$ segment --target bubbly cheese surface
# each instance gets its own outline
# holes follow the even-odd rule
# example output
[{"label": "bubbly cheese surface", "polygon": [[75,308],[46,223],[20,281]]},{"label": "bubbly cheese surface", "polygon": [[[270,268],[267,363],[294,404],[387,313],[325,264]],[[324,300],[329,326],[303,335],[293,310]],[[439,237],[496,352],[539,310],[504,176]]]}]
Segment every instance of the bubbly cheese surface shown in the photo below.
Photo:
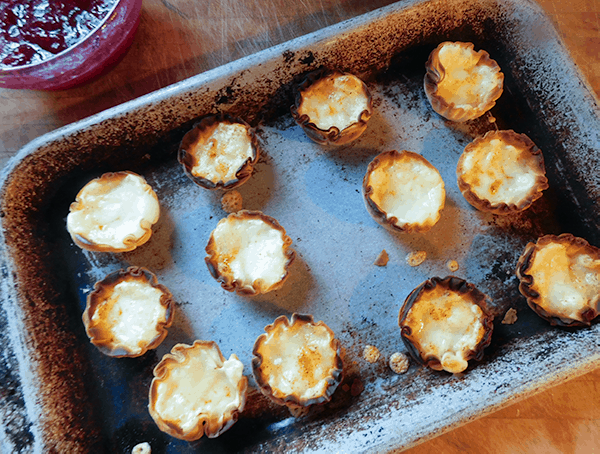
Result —
[{"label": "bubbly cheese surface", "polygon": [[369,178],[369,184],[374,188],[370,198],[387,214],[387,218],[396,217],[398,226],[403,226],[407,224],[432,224],[437,221],[439,214],[445,203],[445,187],[439,172],[417,159],[413,159],[405,155],[401,159],[385,160],[372,172]]},{"label": "bubbly cheese surface", "polygon": [[194,156],[194,164],[191,170],[192,175],[206,179],[214,183],[231,181],[236,179],[236,174],[245,162],[253,157],[253,149],[251,139],[245,126],[238,123],[219,122],[213,128],[211,132],[196,143],[191,151]]},{"label": "bubbly cheese surface", "polygon": [[582,320],[581,313],[590,308],[596,308],[600,300],[600,261],[587,254],[571,250],[566,244],[558,243],[551,243],[535,251],[535,256],[527,273],[533,277],[531,288],[541,295],[535,302],[548,312],[558,317],[575,320]]},{"label": "bubbly cheese surface", "polygon": [[71,235],[78,235],[93,243],[119,249],[125,248],[131,243],[143,237],[154,223],[158,220],[160,208],[158,201],[151,187],[140,176],[128,174],[123,179],[107,181],[96,179],[87,184],[80,192],[67,217],[67,227]]},{"label": "bubbly cheese surface", "polygon": [[466,109],[475,108],[487,102],[491,94],[500,83],[498,76],[499,71],[486,65],[479,64],[479,55],[473,50],[455,43],[447,43],[439,50],[438,57],[445,72],[437,87],[437,95],[441,97],[448,103],[453,103],[456,107]]},{"label": "bubbly cheese surface", "polygon": [[115,348],[122,347],[133,354],[138,354],[154,339],[162,332],[157,329],[159,322],[165,322],[167,308],[161,304],[160,299],[164,292],[145,282],[137,280],[123,281],[117,284],[107,299],[100,303],[91,318],[93,323],[105,327],[112,337],[112,344]]},{"label": "bubbly cheese surface", "polygon": [[527,150],[520,149],[497,138],[484,141],[464,152],[459,161],[459,178],[469,185],[472,192],[476,194],[480,199],[487,200],[494,204],[504,203],[509,204],[517,204],[529,196],[537,183],[537,177],[544,174]]},{"label": "bubbly cheese surface", "polygon": [[283,278],[286,272],[285,268],[289,259],[285,254],[283,233],[260,219],[248,219],[226,218],[220,221],[213,233],[217,251],[217,261],[220,274],[231,275],[243,285],[250,285],[254,282],[260,280],[268,287],[277,283]]},{"label": "bubbly cheese surface", "polygon": [[329,385],[327,379],[331,377],[332,370],[336,369],[336,361],[337,351],[330,345],[334,338],[326,327],[304,323],[295,323],[288,328],[281,324],[277,324],[274,330],[268,333],[266,340],[262,344],[259,351],[263,359],[261,369],[272,389],[273,396],[283,398],[292,394],[301,399],[313,399],[324,395]]},{"label": "bubbly cheese surface", "polygon": [[302,102],[298,109],[299,115],[307,115],[312,123],[322,130],[326,131],[335,126],[341,131],[359,121],[362,112],[368,109],[368,96],[360,79],[352,75],[333,75],[318,80],[302,92]]},{"label": "bubbly cheese surface", "polygon": [[483,337],[486,330],[481,320],[484,314],[480,307],[464,298],[458,293],[437,287],[430,290],[424,290],[421,295],[419,301],[414,304],[405,320],[404,325],[410,326],[412,330],[411,339],[419,345],[419,351],[427,357],[435,357],[440,361],[444,370],[454,373],[459,373],[466,369],[468,365],[466,357],[469,351],[473,351]]},{"label": "bubbly cheese surface", "polygon": [[240,390],[240,383],[243,377],[243,365],[233,353],[228,360],[222,362],[215,348],[210,348],[200,345],[196,345],[191,348],[184,350],[185,360],[180,363],[173,362],[165,378],[159,381],[156,390],[156,401],[154,407],[162,419],[176,425],[185,433],[194,430],[202,420],[208,420],[210,425],[221,425],[233,410],[241,408],[244,398]]}]

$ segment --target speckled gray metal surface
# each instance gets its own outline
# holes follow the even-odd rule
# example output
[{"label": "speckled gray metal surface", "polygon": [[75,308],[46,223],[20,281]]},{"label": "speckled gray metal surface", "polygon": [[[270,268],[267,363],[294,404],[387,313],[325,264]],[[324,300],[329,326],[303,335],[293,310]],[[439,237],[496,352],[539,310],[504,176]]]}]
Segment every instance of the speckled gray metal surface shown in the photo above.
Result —
[{"label": "speckled gray metal surface", "polygon": [[[600,168],[598,106],[547,20],[533,3],[509,0],[448,0],[403,2],[213,70],[37,139],[22,150],[2,174],[1,282],[3,338],[2,372],[11,390],[0,405],[4,426],[2,444],[17,452],[130,452],[135,443],[149,441],[154,452],[377,452],[410,446],[543,388],[597,367],[599,356],[598,324],[574,332],[553,328],[530,311],[519,294],[514,269],[525,244],[544,233],[570,232],[600,246],[597,222],[600,180],[594,169]],[[345,377],[330,403],[297,420],[268,402],[252,386],[246,409],[235,426],[217,439],[185,444],[159,432],[146,411],[152,367],[174,344],[199,339],[217,341],[224,355],[238,354],[249,376],[253,342],[277,316],[294,312],[310,313],[333,329],[345,347]],[[263,296],[243,297],[223,291],[204,265],[204,249],[211,231],[225,214],[219,206],[220,194],[203,190],[188,180],[174,157],[178,142],[198,117],[218,110],[240,116],[258,128],[264,152],[251,179],[240,188],[246,209],[257,209],[277,219],[293,240],[297,258],[285,287]],[[427,370],[413,363],[406,375],[395,375],[386,364],[391,353],[404,350],[397,325],[398,309],[411,290],[429,277],[454,274],[474,283],[492,298],[496,321],[492,343],[483,359],[458,376]],[[159,349],[134,360],[104,357],[87,341],[80,319],[87,295],[96,281],[118,268],[136,264],[153,270],[178,301],[175,322]],[[528,134],[544,152],[550,187],[529,211],[517,216],[499,217],[475,211],[462,197],[456,184],[455,163],[467,142],[495,126]],[[93,177],[111,169],[140,172],[157,191],[163,213],[148,244],[125,254],[87,253],[73,245],[64,227],[68,206],[81,186]],[[391,149],[418,151],[439,169],[446,185],[447,201],[440,222],[426,234],[393,235],[374,222],[365,209],[360,190],[366,166],[376,154]],[[489,116],[461,125],[449,123],[433,113],[421,88],[428,52],[443,40],[472,41],[498,61],[506,76],[504,93]],[[291,118],[292,87],[302,74],[324,64],[363,76],[372,91],[376,110],[363,137],[342,148],[325,148],[310,142]],[[361,358],[364,345],[378,346],[383,358],[373,365]],[[407,265],[407,254],[423,250],[428,257],[418,268]],[[516,308],[519,320],[512,326],[499,323],[507,309]],[[391,258],[384,268],[372,264],[383,248]],[[452,274],[446,265],[455,259],[461,268]]]}]

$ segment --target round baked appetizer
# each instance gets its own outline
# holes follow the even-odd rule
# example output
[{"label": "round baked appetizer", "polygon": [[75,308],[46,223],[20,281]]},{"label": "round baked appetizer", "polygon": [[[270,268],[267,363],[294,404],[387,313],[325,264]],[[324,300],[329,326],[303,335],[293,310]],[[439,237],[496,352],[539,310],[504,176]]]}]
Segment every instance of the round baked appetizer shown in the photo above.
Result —
[{"label": "round baked appetizer", "polygon": [[205,117],[190,130],[183,138],[179,147],[178,160],[183,166],[185,173],[193,182],[202,187],[208,189],[226,188],[231,189],[239,186],[249,179],[259,156],[259,150],[258,141],[253,128],[242,120],[222,114]]},{"label": "round baked appetizer", "polygon": [[502,95],[504,76],[497,64],[484,49],[475,52],[473,43],[455,42],[443,42],[431,53],[426,64],[426,73],[424,81],[425,93],[435,111],[446,119],[457,122],[462,122],[480,117],[494,106],[496,101]]},{"label": "round baked appetizer", "polygon": [[87,250],[105,252],[128,252],[147,242],[152,235],[152,226],[159,220],[160,208],[156,194],[143,177],[128,171],[107,173],[87,183],[78,193],[75,200],[70,206],[70,211],[67,217],[67,229],[76,245]]},{"label": "round baked appetizer", "polygon": [[156,276],[147,269],[139,267],[130,267],[125,270],[119,270],[108,275],[94,285],[94,289],[88,296],[85,310],[82,317],[86,332],[92,343],[103,353],[115,357],[137,357],[158,346],[167,335],[167,328],[171,326],[173,320],[174,306],[171,293],[166,287],[158,283]]},{"label": "round baked appetizer", "polygon": [[600,249],[591,245],[584,239],[568,234],[546,235],[539,238],[536,243],[528,243],[517,264],[516,274],[520,281],[519,288],[521,294],[526,297],[528,305],[541,317],[548,321],[553,325],[567,327],[589,326],[591,321],[598,316],[600,300]]},{"label": "round baked appetizer", "polygon": [[466,200],[477,209],[502,215],[524,211],[531,206],[533,202],[542,196],[542,191],[548,188],[548,181],[545,175],[544,159],[541,150],[524,134],[518,134],[511,130],[504,131],[490,131],[467,145],[458,162],[457,171],[458,186]]},{"label": "round baked appetizer", "polygon": [[217,437],[232,426],[237,420],[245,405],[247,388],[247,379],[243,374],[243,365],[234,353],[226,361],[216,343],[196,340],[193,345],[178,344],[173,347],[170,353],[165,355],[154,369],[154,374],[149,393],[149,412],[159,429],[176,438],[188,441],[199,440],[204,434],[210,438]]},{"label": "round baked appetizer", "polygon": [[222,286],[226,291],[235,291],[241,294],[254,295],[271,291],[281,287],[288,276],[289,268],[295,257],[295,252],[290,248],[292,241],[290,237],[286,235],[285,229],[273,218],[258,211],[241,210],[220,220],[216,227],[211,234],[206,249],[208,255],[205,260],[211,274]]},{"label": "round baked appetizer", "polygon": [[252,364],[253,374],[262,393],[275,403],[286,406],[295,417],[305,413],[311,405],[328,402],[342,379],[343,364],[340,354],[340,344],[329,327],[321,321],[315,323],[312,316],[293,314],[290,321],[282,315],[265,328],[266,333],[259,336],[254,344]]},{"label": "round baked appetizer", "polygon": [[440,218],[442,210],[445,204],[445,188],[444,183],[437,169],[419,154],[408,151],[393,151],[380,153],[369,165],[362,185],[364,200],[368,211],[377,222],[392,231],[411,232],[425,232],[435,225]]},{"label": "round baked appetizer", "polygon": [[321,69],[308,74],[298,88],[295,103],[291,110],[292,115],[310,139],[320,144],[335,145],[341,145],[351,142],[360,136],[367,127],[367,123],[373,113],[372,97],[365,83],[356,76],[334,70]]},{"label": "round baked appetizer", "polygon": [[451,373],[459,373],[467,369],[469,359],[481,360],[484,348],[490,344],[493,328],[493,317],[488,312],[489,299],[473,285],[460,278],[450,276],[445,278],[434,277],[426,281],[412,291],[405,301],[399,313],[399,323],[402,339],[409,352],[414,359],[435,370],[444,370]]}]

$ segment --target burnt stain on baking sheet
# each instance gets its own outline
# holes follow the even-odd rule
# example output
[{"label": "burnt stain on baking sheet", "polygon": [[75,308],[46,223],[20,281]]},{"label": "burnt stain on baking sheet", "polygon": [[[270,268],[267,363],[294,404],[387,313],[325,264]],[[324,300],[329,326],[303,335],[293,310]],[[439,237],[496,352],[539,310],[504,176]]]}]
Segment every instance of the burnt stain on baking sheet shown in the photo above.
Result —
[{"label": "burnt stain on baking sheet", "polygon": [[304,56],[300,57],[299,60],[303,65],[312,65],[315,61],[315,56],[312,51],[307,51]]},{"label": "burnt stain on baking sheet", "polygon": [[292,62],[295,56],[295,52],[288,50],[287,50],[282,53],[283,60],[284,58],[284,63],[288,64]]},{"label": "burnt stain on baking sheet", "polygon": [[[15,452],[21,452],[26,450],[34,441],[34,437],[31,430],[32,423],[27,413],[24,402],[22,385],[18,375],[19,367],[16,359],[13,355],[6,358],[4,363],[0,363],[0,383],[2,383],[0,390],[0,414],[4,415],[3,420],[6,422],[3,430],[8,442]],[[5,345],[9,345],[10,341],[5,330],[0,330],[0,344]],[[0,325],[7,326],[8,323],[5,311],[0,307]],[[9,276],[7,270],[4,265],[2,268],[2,276],[4,280]]]}]

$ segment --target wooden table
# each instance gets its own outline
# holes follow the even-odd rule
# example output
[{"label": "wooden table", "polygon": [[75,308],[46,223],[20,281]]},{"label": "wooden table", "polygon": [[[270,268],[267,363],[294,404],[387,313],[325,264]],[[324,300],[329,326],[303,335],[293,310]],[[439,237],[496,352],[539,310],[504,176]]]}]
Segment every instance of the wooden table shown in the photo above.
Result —
[{"label": "wooden table", "polygon": [[[139,29],[132,48],[123,61],[107,75],[82,87],[59,92],[24,91],[0,89],[0,167],[24,145],[39,135],[230,61],[390,3],[390,0],[244,0],[145,0]],[[600,384],[600,369],[530,398],[413,448],[409,453],[590,453],[600,451]],[[600,96],[600,0],[538,0],[542,6],[553,19],[578,65],[596,92]]]}]

